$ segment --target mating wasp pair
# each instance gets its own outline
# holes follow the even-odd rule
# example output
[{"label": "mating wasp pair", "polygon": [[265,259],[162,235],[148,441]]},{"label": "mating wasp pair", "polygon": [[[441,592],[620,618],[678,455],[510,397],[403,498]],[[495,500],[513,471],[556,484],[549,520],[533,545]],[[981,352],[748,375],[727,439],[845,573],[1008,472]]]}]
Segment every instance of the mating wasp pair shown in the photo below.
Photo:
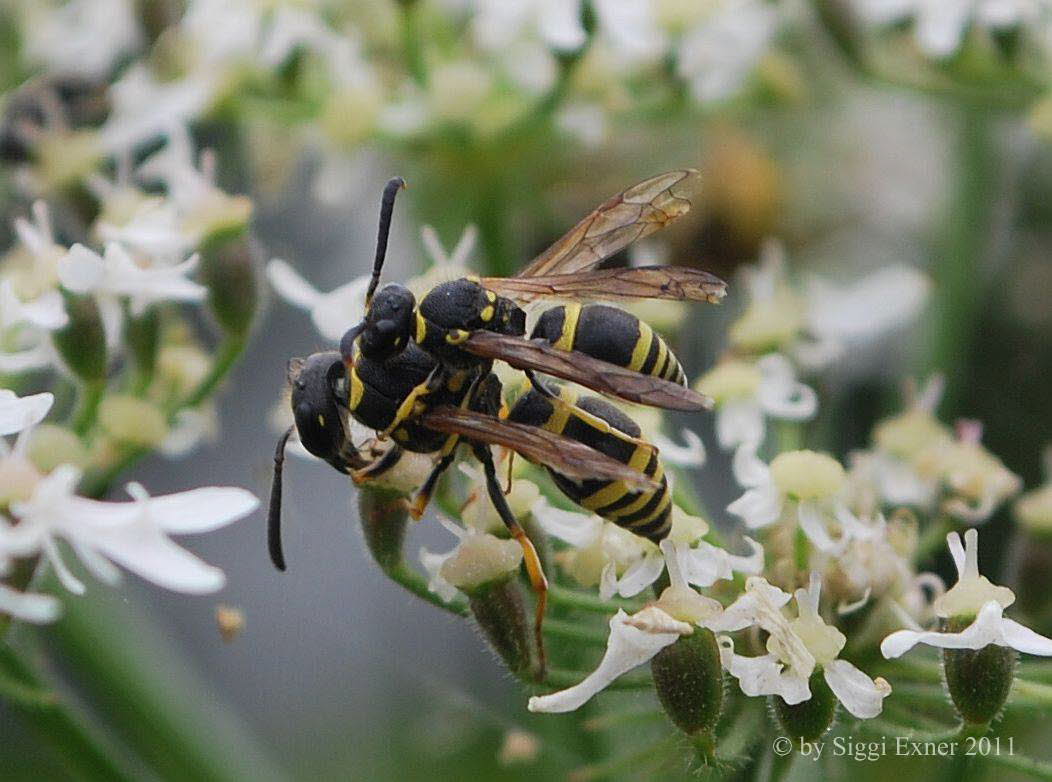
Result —
[{"label": "mating wasp pair", "polygon": [[[710,400],[687,386],[683,369],[665,341],[644,322],[616,307],[581,300],[667,299],[718,302],[726,292],[724,283],[709,273],[689,268],[662,266],[598,269],[605,259],[686,213],[691,206],[683,192],[697,178],[697,171],[682,168],[646,180],[605,201],[513,278],[467,277],[436,285],[418,302],[406,286],[391,283],[377,290],[384,263],[395,197],[404,184],[401,178],[390,179],[383,192],[375,262],[366,296],[364,320],[347,330],[337,351],[316,353],[290,369],[294,423],[278,443],[268,525],[271,558],[278,569],[285,569],[280,537],[281,475],[285,444],[295,428],[304,447],[359,482],[377,477],[397,463],[404,450],[437,455],[434,467],[409,506],[418,519],[461,442],[468,446],[483,466],[489,498],[512,536],[523,546],[527,571],[537,596],[536,636],[543,669],[542,624],[547,584],[536,550],[510,510],[489,447],[498,444],[546,468],[568,499],[655,543],[670,532],[671,495],[656,448],[641,438],[640,428],[624,413],[600,397],[581,396],[540,376],[551,376],[627,401],[676,410],[708,409]],[[492,371],[494,360],[524,371],[531,387],[509,410],[504,408],[501,383]],[[393,442],[377,457],[365,457],[348,435],[347,416]],[[548,296],[567,302],[543,311],[527,338],[525,311],[519,306]]]}]

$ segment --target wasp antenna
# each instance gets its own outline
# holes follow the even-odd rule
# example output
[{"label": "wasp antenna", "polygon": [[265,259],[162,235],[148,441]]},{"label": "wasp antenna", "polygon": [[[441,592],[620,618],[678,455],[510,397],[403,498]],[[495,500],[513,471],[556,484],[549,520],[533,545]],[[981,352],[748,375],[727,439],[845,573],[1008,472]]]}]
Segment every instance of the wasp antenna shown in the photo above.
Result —
[{"label": "wasp antenna", "polygon": [[395,198],[399,190],[407,186],[402,177],[394,177],[387,182],[382,195],[376,251],[372,275],[366,296],[366,310],[368,308],[379,282],[386,254]]},{"label": "wasp antenna", "polygon": [[286,444],[294,429],[294,424],[286,430],[279,440],[274,457],[274,468],[268,514],[268,547],[271,560],[275,567],[280,571],[286,571],[286,565],[282,548],[281,533],[282,478]]}]

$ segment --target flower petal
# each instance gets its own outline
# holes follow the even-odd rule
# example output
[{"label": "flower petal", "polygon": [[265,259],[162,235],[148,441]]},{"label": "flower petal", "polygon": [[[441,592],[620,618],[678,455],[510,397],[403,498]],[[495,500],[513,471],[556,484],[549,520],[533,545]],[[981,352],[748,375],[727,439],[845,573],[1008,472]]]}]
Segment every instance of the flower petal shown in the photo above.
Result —
[{"label": "flower petal", "polygon": [[884,638],[880,648],[884,657],[890,659],[899,657],[918,643],[923,643],[937,648],[956,649],[980,649],[992,643],[1008,645],[1002,629],[1002,606],[995,601],[989,601],[983,607],[973,623],[959,633],[924,631],[899,630]]},{"label": "flower petal", "polygon": [[834,554],[839,553],[844,548],[844,541],[835,541],[830,537],[826,528],[826,524],[820,509],[813,501],[801,501],[798,505],[798,519],[801,528],[809,540],[822,552]]},{"label": "flower petal", "polygon": [[274,258],[266,266],[267,280],[280,297],[292,304],[307,310],[311,309],[316,305],[323,295],[298,273],[292,266],[282,259]]},{"label": "flower petal", "polygon": [[428,589],[447,603],[453,600],[458,595],[458,590],[441,576],[441,569],[444,563],[454,555],[456,548],[443,554],[432,552],[425,547],[421,547],[418,555],[422,565],[429,576]]},{"label": "flower petal", "polygon": [[0,390],[0,436],[15,434],[36,425],[47,415],[54,401],[54,395],[46,392],[23,397],[19,397],[9,390]]},{"label": "flower petal", "polygon": [[[730,400],[720,405],[716,415],[716,428],[717,438],[721,448],[727,450],[751,443],[759,443],[763,440],[765,429],[763,413],[759,405],[752,399]],[[739,484],[750,485],[744,479],[738,476]]]},{"label": "flower petal", "polygon": [[48,623],[57,619],[61,611],[61,604],[56,598],[50,595],[16,591],[0,583],[0,614],[6,614],[15,619],[35,623]]},{"label": "flower petal", "polygon": [[667,463],[682,467],[695,467],[702,466],[706,459],[706,452],[701,438],[693,431],[685,427],[680,430],[686,444],[680,444],[658,432],[652,438],[652,442],[658,449],[663,460]]},{"label": "flower petal", "polygon": [[57,273],[61,284],[69,291],[81,294],[89,292],[101,285],[105,275],[105,265],[102,257],[93,251],[78,243],[73,245],[66,254],[57,263]]},{"label": "flower petal", "polygon": [[883,699],[891,693],[891,686],[882,678],[872,679],[866,674],[847,661],[838,659],[825,664],[823,668],[824,677],[830,688],[844,706],[853,716],[863,719],[871,719],[881,713]]},{"label": "flower petal", "polygon": [[253,512],[259,505],[259,500],[247,490],[236,487],[204,487],[187,491],[150,498],[146,501],[150,520],[166,532],[178,534],[210,532],[225,526]]},{"label": "flower petal", "polygon": [[811,695],[807,678],[796,675],[780,662],[774,654],[752,657],[738,655],[733,652],[733,643],[730,638],[724,636],[719,638],[721,661],[724,668],[737,679],[743,693],[749,696],[778,695],[790,706],[810,699]]},{"label": "flower petal", "polygon": [[660,576],[664,570],[665,565],[664,558],[659,551],[648,551],[644,557],[633,562],[625,571],[617,582],[617,594],[626,598],[633,597],[655,582]]},{"label": "flower petal", "polygon": [[747,490],[740,498],[727,506],[727,511],[742,518],[750,529],[760,528],[776,522],[782,513],[783,501],[781,494],[773,483]]},{"label": "flower petal", "polygon": [[531,712],[560,713],[577,709],[621,675],[647,662],[662,649],[680,638],[680,632],[647,632],[629,624],[631,618],[622,609],[609,622],[610,631],[607,649],[597,668],[580,683],[565,690],[543,696],[530,697],[528,707]]},{"label": "flower petal", "polygon": [[1052,656],[1052,639],[1042,636],[1029,628],[1011,619],[1003,618],[1001,624],[1002,634],[1007,645],[1023,653],[1042,656]]},{"label": "flower petal", "polygon": [[554,507],[542,496],[531,506],[531,514],[546,533],[576,548],[584,548],[594,543],[599,537],[603,528],[603,520],[594,514],[588,514],[565,510]]}]

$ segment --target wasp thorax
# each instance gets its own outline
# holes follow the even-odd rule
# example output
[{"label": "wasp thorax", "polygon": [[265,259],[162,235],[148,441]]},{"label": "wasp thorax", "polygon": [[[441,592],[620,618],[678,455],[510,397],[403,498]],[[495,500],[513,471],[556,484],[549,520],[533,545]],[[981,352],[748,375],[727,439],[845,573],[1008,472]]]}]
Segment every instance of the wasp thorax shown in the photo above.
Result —
[{"label": "wasp thorax", "polygon": [[402,351],[411,337],[416,302],[414,296],[405,286],[397,284],[389,284],[376,293],[367,312],[359,343],[363,355],[374,360],[384,360]]},{"label": "wasp thorax", "polygon": [[343,455],[346,439],[341,410],[338,405],[342,386],[346,384],[346,370],[341,356],[336,351],[313,354],[304,361],[292,380],[291,404],[300,441],[310,453],[327,461],[339,470],[346,473],[347,465]]}]

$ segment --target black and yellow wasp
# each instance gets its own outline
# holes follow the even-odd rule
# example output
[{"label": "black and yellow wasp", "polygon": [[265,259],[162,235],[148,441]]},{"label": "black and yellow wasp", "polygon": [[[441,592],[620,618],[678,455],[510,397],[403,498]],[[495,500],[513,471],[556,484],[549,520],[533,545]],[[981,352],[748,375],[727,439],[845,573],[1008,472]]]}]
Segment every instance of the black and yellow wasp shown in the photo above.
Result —
[{"label": "black and yellow wasp", "polygon": [[[698,172],[685,168],[647,179],[604,202],[513,278],[467,277],[434,286],[419,303],[405,285],[389,284],[377,290],[384,263],[395,196],[405,183],[398,177],[387,183],[381,202],[380,228],[363,321],[347,330],[337,351],[314,354],[290,367],[294,422],[277,447],[268,533],[272,560],[284,570],[280,539],[281,470],[285,443],[295,427],[304,448],[360,481],[376,477],[396,464],[403,450],[439,455],[436,464],[409,507],[416,518],[423,513],[440,476],[453,461],[458,444],[467,444],[483,466],[489,497],[511,533],[524,549],[526,567],[537,596],[536,633],[543,667],[541,629],[547,584],[537,553],[506,503],[489,446],[500,445],[546,467],[569,499],[655,542],[669,532],[670,494],[655,447],[641,439],[640,428],[618,409],[597,397],[579,398],[567,388],[552,388],[538,374],[553,376],[626,401],[679,410],[707,409],[710,400],[688,387],[680,364],[664,340],[641,320],[618,308],[581,300],[669,299],[718,302],[725,293],[725,283],[703,271],[675,266],[598,269],[609,256],[668,224],[691,208],[683,191],[694,183]],[[491,367],[498,360],[524,372],[533,388],[504,416],[501,385]],[[348,436],[347,416],[394,442],[377,458],[366,458]],[[527,339],[524,304],[551,296],[566,302],[542,312]]]}]

